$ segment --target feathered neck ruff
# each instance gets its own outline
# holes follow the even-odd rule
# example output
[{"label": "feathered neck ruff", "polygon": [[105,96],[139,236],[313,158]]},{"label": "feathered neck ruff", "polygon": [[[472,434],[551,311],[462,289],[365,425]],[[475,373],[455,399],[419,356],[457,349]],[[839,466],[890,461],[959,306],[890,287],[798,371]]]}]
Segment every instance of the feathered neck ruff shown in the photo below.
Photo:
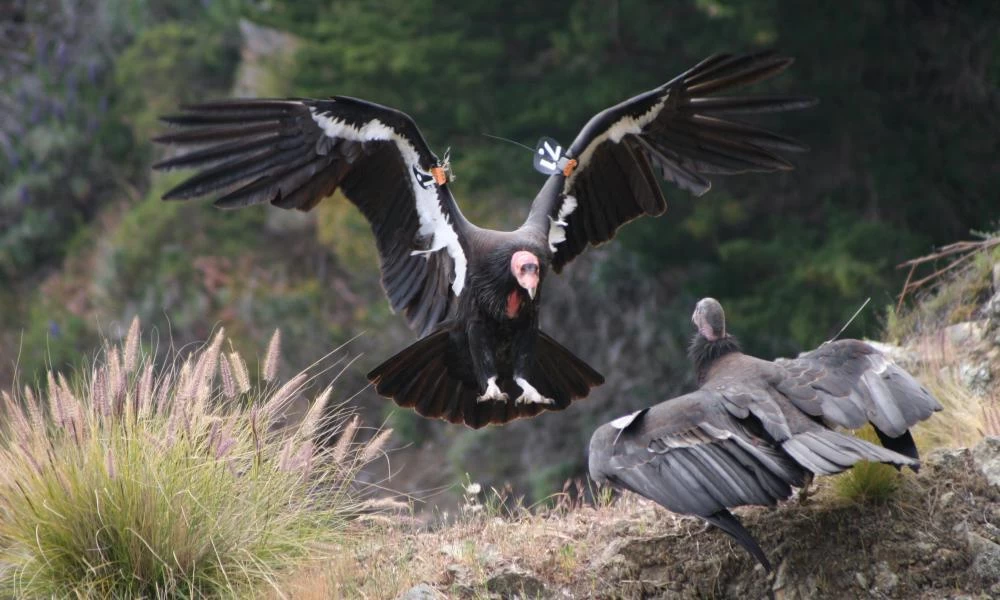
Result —
[{"label": "feathered neck ruff", "polygon": [[738,341],[734,336],[726,335],[714,341],[710,341],[700,333],[696,333],[692,339],[688,349],[688,355],[695,367],[698,385],[702,385],[707,377],[709,370],[716,360],[728,354],[735,352],[741,352],[741,347]]}]

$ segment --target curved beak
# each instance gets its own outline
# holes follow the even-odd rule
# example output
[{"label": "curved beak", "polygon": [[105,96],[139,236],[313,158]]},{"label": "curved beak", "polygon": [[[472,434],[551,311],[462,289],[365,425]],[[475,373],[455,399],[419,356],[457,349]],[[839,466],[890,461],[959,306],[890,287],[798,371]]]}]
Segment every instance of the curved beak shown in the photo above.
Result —
[{"label": "curved beak", "polygon": [[539,279],[537,272],[530,271],[521,273],[517,278],[518,284],[527,291],[530,299],[534,300],[536,295]]},{"label": "curved beak", "polygon": [[511,272],[515,277],[518,285],[527,291],[530,299],[533,301],[537,294],[537,288],[539,284],[540,274],[539,259],[529,251],[521,250],[512,254],[511,263]]}]

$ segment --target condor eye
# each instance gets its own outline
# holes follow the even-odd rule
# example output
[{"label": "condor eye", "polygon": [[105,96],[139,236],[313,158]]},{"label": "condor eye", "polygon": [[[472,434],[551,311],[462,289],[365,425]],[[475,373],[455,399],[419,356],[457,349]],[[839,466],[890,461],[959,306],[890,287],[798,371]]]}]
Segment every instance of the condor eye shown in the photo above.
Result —
[{"label": "condor eye", "polygon": [[538,264],[529,263],[522,266],[521,269],[522,273],[538,273]]}]

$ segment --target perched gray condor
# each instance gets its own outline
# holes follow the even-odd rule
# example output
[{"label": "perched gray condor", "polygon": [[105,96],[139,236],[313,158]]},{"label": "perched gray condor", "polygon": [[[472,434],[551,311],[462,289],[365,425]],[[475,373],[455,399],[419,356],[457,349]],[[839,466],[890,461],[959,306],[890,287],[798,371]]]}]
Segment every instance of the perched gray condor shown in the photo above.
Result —
[{"label": "perched gray condor", "polygon": [[187,106],[162,120],[178,128],[155,139],[161,143],[182,146],[186,150],[155,165],[159,169],[193,168],[199,171],[163,196],[167,200],[216,195],[215,206],[232,209],[262,203],[307,212],[339,188],[370,223],[380,257],[382,283],[392,308],[402,312],[420,339],[371,371],[368,376],[378,393],[423,415],[477,428],[567,407],[604,381],[602,376],[538,328],[542,282],[551,270],[557,272],[589,246],[609,241],[620,226],[642,215],[660,215],[667,207],[655,173],[698,196],[711,188],[707,176],[791,169],[780,153],[806,150],[794,141],[722,116],[777,112],[808,107],[813,99],[781,96],[716,96],[720,93],[770,78],[787,68],[793,60],[767,53],[738,56],[719,55],[708,58],[670,81],[595,115],[566,150],[554,142],[539,145],[534,165],[550,176],[533,201],[527,220],[516,231],[504,232],[480,228],[465,219],[449,189],[449,165],[433,154],[410,117],[397,110],[354,98],[229,100]]},{"label": "perched gray condor", "polygon": [[[723,308],[716,300],[707,297],[697,303],[692,319],[697,329],[689,351],[697,372],[698,390],[604,424],[592,436],[589,451],[589,470],[593,480],[635,492],[677,513],[695,515],[728,533],[769,571],[772,567],[761,548],[728,508],[746,505],[772,505],[791,496],[793,487],[806,487],[814,476],[840,473],[862,460],[919,468],[918,453],[908,428],[942,409],[937,400],[906,372],[868,344],[852,339],[829,342],[795,359],[769,362],[742,353],[736,339],[727,333]],[[871,423],[884,447],[835,431],[833,427],[855,429]]]}]

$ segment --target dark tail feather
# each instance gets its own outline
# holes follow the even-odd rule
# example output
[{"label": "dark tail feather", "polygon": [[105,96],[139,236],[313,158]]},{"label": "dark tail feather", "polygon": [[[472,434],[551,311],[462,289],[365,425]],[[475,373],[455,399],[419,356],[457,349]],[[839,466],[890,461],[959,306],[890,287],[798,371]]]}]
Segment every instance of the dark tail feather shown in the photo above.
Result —
[{"label": "dark tail feather", "polygon": [[[380,395],[391,398],[400,406],[418,409],[424,416],[439,417],[444,408],[432,399],[428,399],[426,395],[434,391],[429,384],[448,371],[444,359],[447,350],[449,329],[441,328],[407,347],[378,366],[367,374],[367,378],[374,384],[376,390]],[[422,413],[418,405],[428,410],[431,414]]]},{"label": "dark tail feather", "polygon": [[772,572],[772,566],[764,552],[757,543],[750,533],[745,529],[737,518],[727,510],[723,510],[702,518],[722,530],[733,538],[759,562],[767,572]]},{"label": "dark tail feather", "polygon": [[544,395],[554,400],[556,409],[566,408],[574,399],[586,397],[591,389],[604,383],[604,377],[581,359],[543,332],[539,331],[536,349],[537,355],[536,363],[532,373],[532,383]]},{"label": "dark tail feather", "polygon": [[[877,428],[874,428],[881,444],[886,448],[911,458],[915,460],[919,460],[919,454],[913,438],[909,430],[907,430],[901,435],[896,437],[892,437],[884,433]],[[919,468],[919,464],[910,466],[916,472]]]},{"label": "dark tail feather", "polygon": [[371,371],[367,376],[381,396],[390,398],[400,406],[414,409],[423,416],[479,428],[489,424],[502,424],[515,419],[534,416],[546,410],[563,410],[574,400],[588,395],[591,388],[602,383],[604,378],[585,363],[541,331],[536,348],[538,357],[529,381],[541,394],[553,400],[554,404],[515,404],[521,391],[511,378],[502,378],[497,384],[510,396],[506,402],[477,402],[479,393],[470,369],[467,346],[461,343],[461,335],[448,323],[396,354]]}]

